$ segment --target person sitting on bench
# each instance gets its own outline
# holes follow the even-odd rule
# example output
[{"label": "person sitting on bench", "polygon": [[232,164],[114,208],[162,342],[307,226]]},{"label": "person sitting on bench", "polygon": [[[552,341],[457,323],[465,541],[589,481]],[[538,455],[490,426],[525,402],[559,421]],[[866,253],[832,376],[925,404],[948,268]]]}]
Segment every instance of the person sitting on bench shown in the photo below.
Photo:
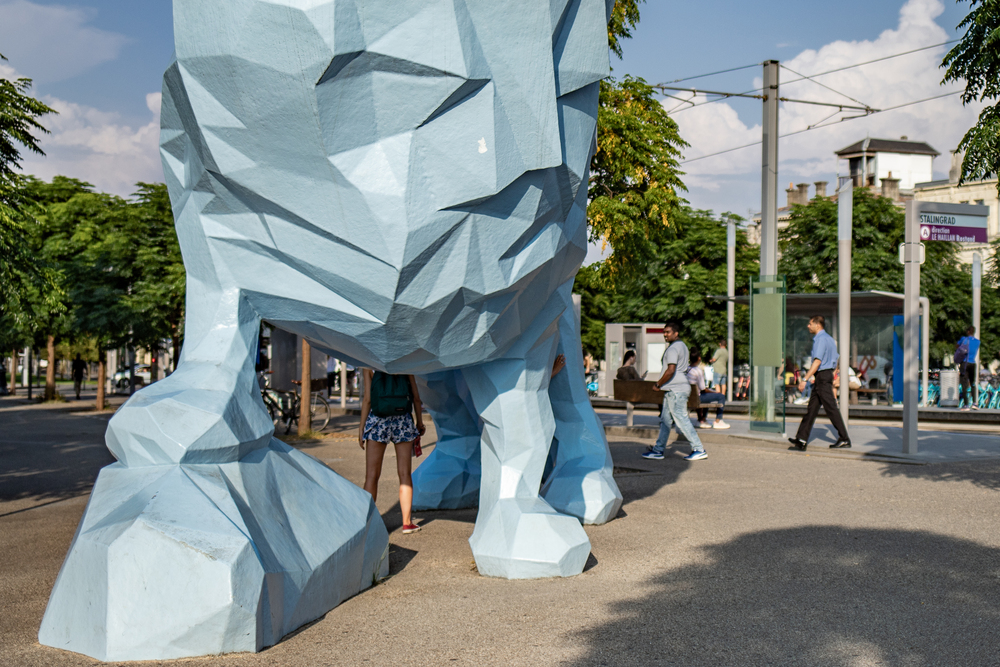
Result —
[{"label": "person sitting on bench", "polygon": [[616,379],[626,381],[640,381],[642,378],[635,369],[636,357],[635,351],[630,349],[625,352],[623,360],[623,365],[617,370]]},{"label": "person sitting on bench", "polygon": [[[698,351],[692,351],[690,355],[689,367],[687,378],[691,385],[691,407],[696,410],[700,428],[729,429],[730,425],[723,421],[723,414],[726,401],[724,394],[707,390],[704,372],[700,366],[701,356]],[[716,418],[714,424],[710,424],[706,421],[708,409],[700,406],[711,403],[718,404],[716,411]]]}]

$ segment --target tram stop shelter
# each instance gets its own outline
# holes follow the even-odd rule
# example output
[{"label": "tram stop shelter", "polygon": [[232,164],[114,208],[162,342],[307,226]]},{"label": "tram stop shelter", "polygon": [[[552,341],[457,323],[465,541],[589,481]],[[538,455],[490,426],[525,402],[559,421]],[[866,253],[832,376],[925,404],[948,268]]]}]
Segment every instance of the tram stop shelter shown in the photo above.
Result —
[{"label": "tram stop shelter", "polygon": [[[786,312],[785,372],[790,373],[796,367],[806,369],[811,362],[812,337],[807,329],[808,320],[817,314],[825,318],[825,329],[837,342],[840,353],[849,355],[849,364],[867,377],[869,389],[884,390],[894,367],[902,370],[901,342],[902,334],[903,294],[878,291],[852,292],[851,299],[851,328],[849,349],[845,351],[845,347],[839,339],[838,305],[839,293],[807,294],[785,294]],[[926,356],[922,351],[929,349],[929,300],[921,296],[921,330],[920,353],[923,382],[926,390],[928,368]],[[733,297],[734,303],[749,305],[749,296]],[[717,300],[729,300],[727,296],[713,296]]]}]

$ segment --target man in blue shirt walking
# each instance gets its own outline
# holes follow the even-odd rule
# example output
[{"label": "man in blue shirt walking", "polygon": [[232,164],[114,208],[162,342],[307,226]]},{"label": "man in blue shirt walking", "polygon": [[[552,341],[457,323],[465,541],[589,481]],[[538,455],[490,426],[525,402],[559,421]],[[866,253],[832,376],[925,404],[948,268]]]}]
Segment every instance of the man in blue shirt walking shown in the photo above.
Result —
[{"label": "man in blue shirt walking", "polygon": [[[800,424],[796,436],[788,439],[795,448],[804,452],[821,404],[826,414],[838,432],[838,440],[829,448],[850,448],[851,444],[847,431],[834,396],[833,387],[834,372],[839,359],[836,342],[825,330],[825,319],[819,315],[811,318],[808,325],[809,332],[814,335],[812,353],[813,360],[809,369],[798,385],[802,392],[810,378],[815,377],[815,382],[807,408],[807,414]],[[846,388],[846,381],[841,385]]]}]

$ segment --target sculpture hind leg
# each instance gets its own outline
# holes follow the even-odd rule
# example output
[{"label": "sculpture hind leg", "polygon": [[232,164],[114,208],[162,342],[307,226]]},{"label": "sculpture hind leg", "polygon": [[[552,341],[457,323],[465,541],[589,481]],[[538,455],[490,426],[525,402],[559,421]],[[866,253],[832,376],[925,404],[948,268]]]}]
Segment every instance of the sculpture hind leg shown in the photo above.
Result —
[{"label": "sculpture hind leg", "polygon": [[574,309],[570,303],[559,320],[559,353],[566,357],[566,368],[552,379],[549,389],[549,395],[555,420],[554,457],[554,468],[542,487],[542,497],[556,510],[576,517],[588,524],[602,524],[616,517],[622,503],[622,496],[613,477],[613,463],[603,426],[593,408],[586,388],[582,361],[580,336]]},{"label": "sculpture hind leg", "polygon": [[589,540],[578,519],[557,512],[539,496],[539,487],[554,426],[547,392],[552,361],[555,355],[555,331],[551,330],[521,357],[501,359],[463,370],[476,407],[484,422],[482,438],[482,477],[478,518],[470,542],[479,572],[484,575],[511,578],[532,578],[576,575],[582,571],[590,551]]},{"label": "sculpture hind leg", "polygon": [[[156,660],[262,649],[388,574],[388,533],[369,495],[316,460],[276,440],[257,388],[253,364],[260,317],[226,275],[216,275],[211,242],[204,231],[202,213],[213,198],[199,194],[174,202],[178,231],[189,274],[184,348],[177,372],[135,394],[112,418],[105,440],[118,462],[102,470],[51,595],[39,632],[40,643],[104,660]],[[171,84],[176,65],[167,73],[163,109],[165,150],[178,160],[197,160],[180,126],[172,96],[183,93]],[[169,181],[199,173],[190,163],[178,172],[168,160],[165,171]]]},{"label": "sculpture hind leg", "polygon": [[178,371],[134,395],[117,413],[108,428],[107,443],[119,462],[102,470],[53,590],[38,636],[40,643],[106,660],[151,660],[263,649],[296,628],[318,617],[387,574],[388,533],[369,495],[319,462],[273,438],[272,427],[259,397],[251,362],[259,320],[238,292],[202,292],[189,298],[188,338]]},{"label": "sculpture hind leg", "polygon": [[420,395],[424,405],[432,415],[437,435],[437,442],[433,450],[413,473],[414,496],[413,508],[417,510],[456,509],[475,507],[478,503],[481,473],[480,454],[481,435],[478,415],[474,409],[470,395],[461,371],[443,371],[420,377]]}]

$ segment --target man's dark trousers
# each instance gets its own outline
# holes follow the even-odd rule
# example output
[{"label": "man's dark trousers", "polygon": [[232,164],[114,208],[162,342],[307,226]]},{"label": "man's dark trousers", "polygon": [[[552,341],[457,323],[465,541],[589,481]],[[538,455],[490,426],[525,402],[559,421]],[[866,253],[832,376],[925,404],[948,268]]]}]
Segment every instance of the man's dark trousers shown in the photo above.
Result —
[{"label": "man's dark trousers", "polygon": [[846,427],[841,416],[833,391],[833,382],[834,370],[819,370],[815,376],[815,382],[807,408],[807,414],[800,424],[797,433],[796,438],[802,441],[808,441],[811,432],[821,404],[826,414],[836,429],[841,440],[849,440]]}]

